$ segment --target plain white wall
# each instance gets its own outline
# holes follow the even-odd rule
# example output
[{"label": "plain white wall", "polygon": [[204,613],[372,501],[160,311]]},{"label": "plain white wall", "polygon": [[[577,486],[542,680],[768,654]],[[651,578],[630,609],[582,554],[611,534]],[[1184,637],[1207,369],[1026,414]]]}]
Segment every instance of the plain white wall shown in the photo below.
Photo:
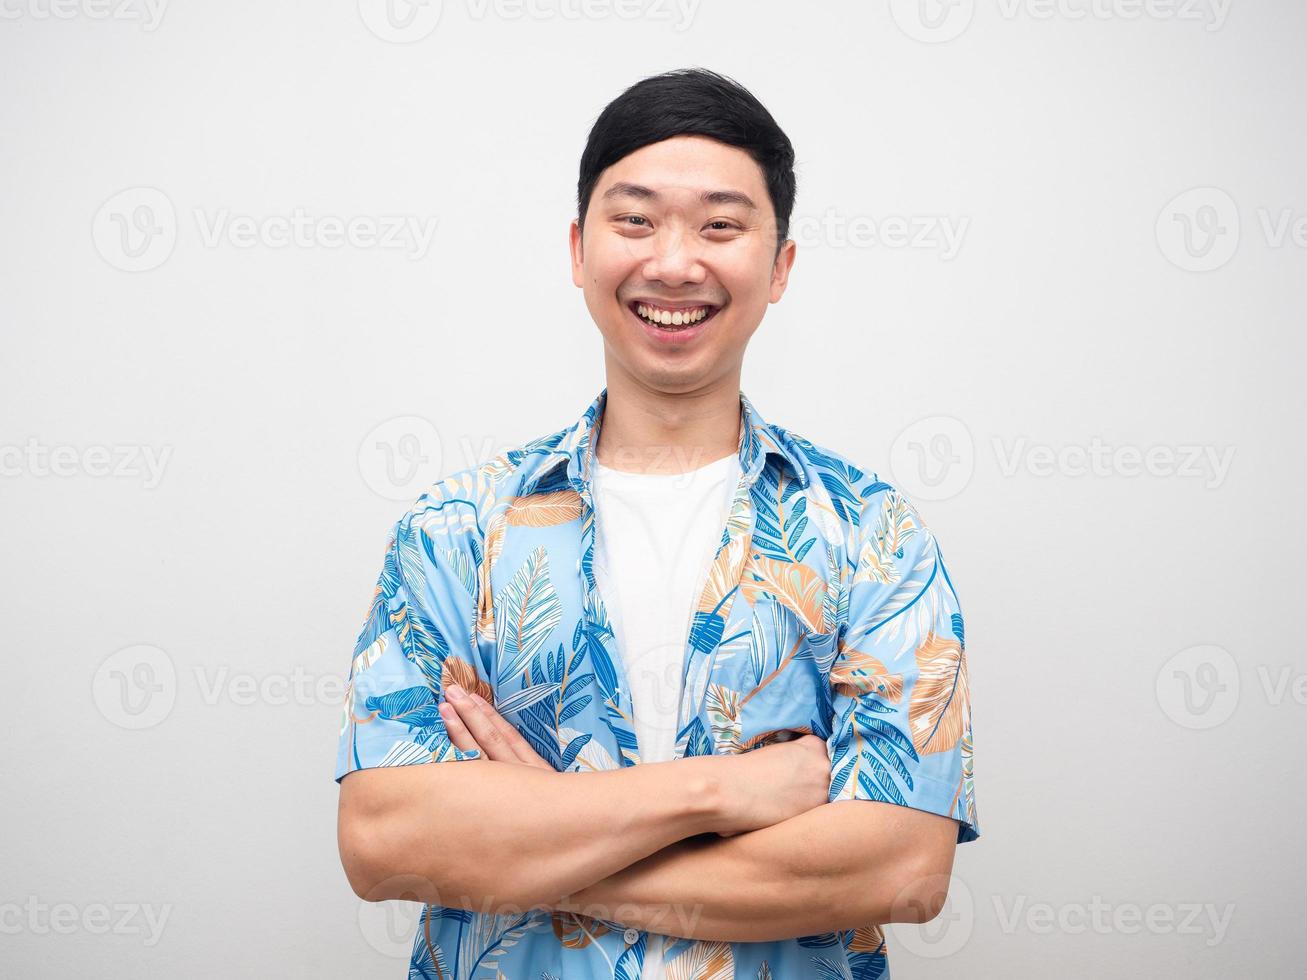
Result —
[{"label": "plain white wall", "polygon": [[[1307,132],[1301,112],[1307,11],[1290,0],[1029,0],[791,4],[753,0],[444,0],[412,8],[372,3],[0,0],[0,432],[5,748],[0,764],[0,971],[8,976],[404,976],[415,905],[360,906],[337,865],[333,770],[341,682],[376,576],[386,531],[422,483],[571,422],[603,385],[600,339],[568,274],[566,240],[584,135],[604,104],[641,76],[701,64],[739,78],[770,108],[798,148],[800,253],[789,293],[754,336],[742,385],[764,415],[899,481],[940,537],[968,619],[982,840],[959,849],[952,903],[935,924],[891,928],[894,977],[1286,976],[1296,971],[1307,672],[1301,626]],[[398,248],[362,237],[399,218]],[[276,244],[299,215],[301,239]]]}]

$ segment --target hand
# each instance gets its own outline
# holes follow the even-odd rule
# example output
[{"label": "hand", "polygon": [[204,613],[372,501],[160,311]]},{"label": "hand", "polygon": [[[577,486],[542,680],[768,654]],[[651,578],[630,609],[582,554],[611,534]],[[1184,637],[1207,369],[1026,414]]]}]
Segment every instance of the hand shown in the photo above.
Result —
[{"label": "hand", "polygon": [[715,757],[730,761],[721,767],[727,812],[716,831],[721,837],[763,828],[791,818],[828,802],[830,779],[830,762],[826,741],[818,736],[806,734],[798,738],[766,746],[738,755]]},{"label": "hand", "polygon": [[554,768],[534,751],[525,739],[490,703],[474,692],[468,692],[452,683],[446,691],[447,700],[440,704],[439,712],[454,745],[463,750],[479,749],[484,757],[492,760],[523,764],[553,772]]}]

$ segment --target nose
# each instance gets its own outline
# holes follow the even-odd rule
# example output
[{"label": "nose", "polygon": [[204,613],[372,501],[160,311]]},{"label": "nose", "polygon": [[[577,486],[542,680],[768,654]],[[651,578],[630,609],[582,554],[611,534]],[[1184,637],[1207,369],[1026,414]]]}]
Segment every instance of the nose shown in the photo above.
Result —
[{"label": "nose", "polygon": [[702,243],[696,232],[683,222],[672,222],[666,224],[646,240],[651,242],[651,251],[642,266],[642,274],[648,281],[658,281],[669,287],[702,284],[706,278],[706,270],[703,263]]}]

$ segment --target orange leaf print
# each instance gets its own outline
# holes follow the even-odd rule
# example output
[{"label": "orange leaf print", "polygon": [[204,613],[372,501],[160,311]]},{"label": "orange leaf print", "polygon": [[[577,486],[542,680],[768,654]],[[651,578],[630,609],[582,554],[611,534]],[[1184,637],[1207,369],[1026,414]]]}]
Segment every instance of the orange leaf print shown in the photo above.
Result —
[{"label": "orange leaf print", "polygon": [[503,552],[506,524],[504,514],[501,510],[491,518],[485,534],[483,559],[479,568],[477,633],[484,639],[493,642],[495,638],[492,580],[491,575],[495,564]]},{"label": "orange leaf print", "polygon": [[587,947],[598,937],[610,931],[609,927],[603,923],[589,917],[568,912],[554,911],[552,915],[552,925],[554,934],[566,948],[579,949]]},{"label": "orange leaf print", "polygon": [[889,703],[896,704],[900,702],[903,692],[903,679],[901,674],[890,674],[886,666],[876,657],[862,651],[847,648],[841,642],[841,654],[830,670],[830,683],[837,692],[853,698],[870,693],[876,694]]},{"label": "orange leaf print", "polygon": [[921,754],[949,751],[955,747],[962,735],[969,706],[968,678],[965,657],[958,639],[943,639],[931,630],[916,651],[918,677],[912,689],[909,720],[913,744]]},{"label": "orange leaf print", "polygon": [[696,941],[696,943],[667,965],[668,980],[734,980],[734,968],[733,951],[730,943],[722,941]]},{"label": "orange leaf print", "polygon": [[447,689],[450,684],[457,684],[465,690],[479,695],[493,706],[494,698],[490,685],[478,677],[472,663],[452,655],[445,658],[442,665],[441,682],[442,690]]},{"label": "orange leaf print", "polygon": [[880,949],[884,944],[883,932],[877,924],[871,924],[855,929],[853,937],[848,948],[850,952],[874,952]]},{"label": "orange leaf print", "polygon": [[795,563],[763,556],[751,558],[748,570],[757,579],[744,578],[740,583],[741,591],[749,602],[756,605],[759,594],[771,594],[792,611],[811,632],[822,632],[824,622],[824,603],[828,584],[817,571],[804,563]]},{"label": "orange leaf print", "polygon": [[507,521],[511,526],[548,527],[567,523],[580,519],[582,512],[582,499],[575,490],[568,489],[553,492],[514,497],[507,508]]}]

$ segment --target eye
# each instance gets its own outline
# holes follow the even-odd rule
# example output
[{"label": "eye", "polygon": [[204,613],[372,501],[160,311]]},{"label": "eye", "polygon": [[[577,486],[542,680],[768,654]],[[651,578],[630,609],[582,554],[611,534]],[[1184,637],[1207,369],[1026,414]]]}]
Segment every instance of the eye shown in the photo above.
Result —
[{"label": "eye", "polygon": [[643,227],[647,226],[647,219],[640,215],[626,215],[621,217],[617,220],[636,227]]},{"label": "eye", "polygon": [[709,228],[716,231],[739,230],[739,226],[732,222],[724,220],[717,220],[709,223]]}]

